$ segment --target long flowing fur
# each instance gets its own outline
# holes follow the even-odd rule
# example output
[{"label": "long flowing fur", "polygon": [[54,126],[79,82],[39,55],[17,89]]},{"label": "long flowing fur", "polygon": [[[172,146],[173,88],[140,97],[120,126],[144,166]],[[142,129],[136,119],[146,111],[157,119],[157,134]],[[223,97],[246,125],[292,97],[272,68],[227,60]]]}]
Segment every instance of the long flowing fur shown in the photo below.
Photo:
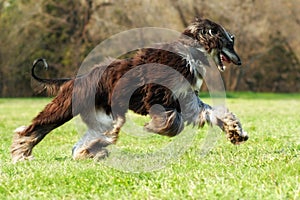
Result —
[{"label": "long flowing fur", "polygon": [[[202,79],[203,69],[200,64],[207,64],[206,56],[216,56],[216,52],[221,54],[223,46],[229,45],[225,43],[230,38],[224,28],[219,25],[208,20],[197,19],[183,33],[182,37],[178,41],[155,48],[147,48],[139,50],[132,58],[112,61],[109,65],[101,64],[97,65],[87,74],[71,79],[42,79],[35,75],[34,70],[38,62],[42,62],[46,65],[45,60],[41,59],[34,62],[32,70],[32,77],[42,84],[46,90],[52,94],[58,93],[56,97],[34,118],[29,126],[16,129],[11,149],[11,153],[14,162],[31,158],[32,148],[37,144],[52,130],[60,126],[79,114],[88,127],[88,129],[84,136],[75,145],[73,149],[73,157],[77,159],[82,158],[101,158],[107,156],[106,146],[116,143],[119,131],[125,122],[125,115],[128,109],[138,114],[151,116],[151,121],[145,124],[145,129],[152,132],[172,137],[180,133],[184,127],[184,122],[196,124],[201,127],[206,123],[219,126],[225,132],[232,143],[237,144],[248,139],[247,134],[242,130],[241,123],[231,112],[227,111],[220,113],[201,101],[196,94],[200,87],[198,82]],[[174,70],[164,70],[164,66],[170,67]],[[233,49],[233,44],[231,40],[232,50],[232,55],[236,54]],[[215,29],[216,35],[212,35],[211,29]],[[216,63],[219,67],[220,55]],[[178,80],[178,74],[184,78]],[[135,88],[127,87],[136,84]],[[239,59],[237,55],[232,59]]]}]

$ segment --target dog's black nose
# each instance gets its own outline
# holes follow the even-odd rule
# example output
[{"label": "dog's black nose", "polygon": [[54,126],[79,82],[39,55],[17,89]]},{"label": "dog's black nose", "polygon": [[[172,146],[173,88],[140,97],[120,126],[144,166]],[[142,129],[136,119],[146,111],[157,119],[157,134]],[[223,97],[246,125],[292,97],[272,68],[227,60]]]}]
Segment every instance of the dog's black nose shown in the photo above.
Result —
[{"label": "dog's black nose", "polygon": [[249,137],[248,136],[247,134],[244,138],[244,141],[247,141]]},{"label": "dog's black nose", "polygon": [[240,59],[237,63],[237,65],[242,65],[242,63]]}]

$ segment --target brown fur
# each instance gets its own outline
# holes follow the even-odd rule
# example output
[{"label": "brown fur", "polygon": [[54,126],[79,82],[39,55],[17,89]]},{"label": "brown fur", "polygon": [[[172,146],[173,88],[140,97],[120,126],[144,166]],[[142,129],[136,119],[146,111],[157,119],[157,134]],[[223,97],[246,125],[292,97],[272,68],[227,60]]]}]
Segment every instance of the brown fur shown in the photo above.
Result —
[{"label": "brown fur", "polygon": [[[215,55],[225,44],[227,32],[221,26],[208,20],[196,19],[183,33],[182,37],[176,42],[169,44],[165,44],[157,48],[147,48],[137,51],[132,58],[116,60],[107,65],[100,64],[96,66],[87,74],[71,79],[43,79],[35,76],[34,69],[38,61],[33,64],[32,76],[53,93],[57,92],[57,96],[34,118],[31,124],[16,131],[11,149],[12,156],[14,161],[22,160],[31,158],[32,148],[37,144],[52,130],[60,126],[79,114],[87,125],[89,129],[83,139],[73,149],[73,158],[101,158],[107,156],[106,146],[115,143],[118,137],[118,133],[125,122],[125,115],[128,109],[142,115],[150,115],[151,121],[145,125],[145,130],[168,136],[174,136],[180,133],[184,127],[184,122],[196,124],[203,126],[205,122],[216,125],[226,132],[232,143],[237,143],[247,140],[248,136],[242,130],[241,125],[234,115],[227,111],[225,115],[216,115],[211,107],[201,101],[195,94],[199,90],[197,82],[202,76],[201,68],[197,68],[181,55],[183,50],[188,52],[192,49],[198,54],[192,59],[197,60],[197,56],[201,54],[202,63],[207,64],[206,56]],[[99,113],[108,120],[113,119],[112,123],[105,123],[96,119]],[[95,132],[99,133],[99,137],[92,136]],[[174,70],[166,70],[165,66],[170,67]],[[216,32],[213,37],[212,32]],[[232,46],[233,55],[235,53]],[[205,50],[196,50],[200,48]],[[232,62],[241,62],[235,60]],[[185,77],[181,79],[177,77]]]}]

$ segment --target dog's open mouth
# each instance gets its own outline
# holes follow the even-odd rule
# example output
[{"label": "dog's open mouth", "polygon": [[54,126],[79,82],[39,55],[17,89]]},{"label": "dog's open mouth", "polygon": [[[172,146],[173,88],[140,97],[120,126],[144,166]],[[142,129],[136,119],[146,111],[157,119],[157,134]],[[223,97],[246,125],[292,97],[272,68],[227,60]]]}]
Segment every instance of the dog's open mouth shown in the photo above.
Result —
[{"label": "dog's open mouth", "polygon": [[219,70],[222,72],[224,72],[226,68],[226,67],[225,63],[229,63],[227,64],[231,63],[231,61],[229,57],[223,52],[218,53],[215,57],[215,59],[216,65],[217,65]]},{"label": "dog's open mouth", "polygon": [[240,59],[237,54],[233,51],[232,52],[224,48],[219,52],[214,55],[214,60],[216,64],[217,65],[219,70],[223,72],[226,68],[225,63],[229,64],[232,63],[236,65],[241,65],[241,63]]},{"label": "dog's open mouth", "polygon": [[231,61],[229,57],[223,52],[221,52],[219,56],[219,62],[218,66],[219,70],[223,72],[224,70],[225,72],[226,66],[224,64],[224,62],[229,63],[227,64],[231,63]]},{"label": "dog's open mouth", "polygon": [[222,52],[220,54],[220,58],[222,62],[231,63],[230,57],[229,59],[227,55],[226,57],[226,54]]}]

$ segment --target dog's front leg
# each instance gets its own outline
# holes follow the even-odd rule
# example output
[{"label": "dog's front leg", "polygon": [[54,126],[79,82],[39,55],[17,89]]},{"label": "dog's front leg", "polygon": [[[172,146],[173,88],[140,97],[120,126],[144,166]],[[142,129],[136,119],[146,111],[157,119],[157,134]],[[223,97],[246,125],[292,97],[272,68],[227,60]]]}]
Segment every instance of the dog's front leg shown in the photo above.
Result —
[{"label": "dog's front leg", "polygon": [[153,108],[150,112],[151,121],[148,123],[146,123],[144,127],[147,131],[156,133],[162,135],[168,136],[171,137],[175,136],[181,132],[183,130],[184,126],[184,122],[182,117],[180,113],[176,111],[176,109],[171,110],[167,111],[152,111],[154,110]]},{"label": "dog's front leg", "polygon": [[225,132],[228,139],[234,144],[238,144],[247,140],[248,140],[248,136],[246,132],[244,131],[240,122],[238,118],[231,112],[226,108],[222,107],[216,107],[214,108],[209,105],[204,103],[199,99],[199,102],[200,112],[196,121],[196,125],[197,124],[201,127],[203,127],[206,122],[210,125],[215,125],[219,127]]}]

